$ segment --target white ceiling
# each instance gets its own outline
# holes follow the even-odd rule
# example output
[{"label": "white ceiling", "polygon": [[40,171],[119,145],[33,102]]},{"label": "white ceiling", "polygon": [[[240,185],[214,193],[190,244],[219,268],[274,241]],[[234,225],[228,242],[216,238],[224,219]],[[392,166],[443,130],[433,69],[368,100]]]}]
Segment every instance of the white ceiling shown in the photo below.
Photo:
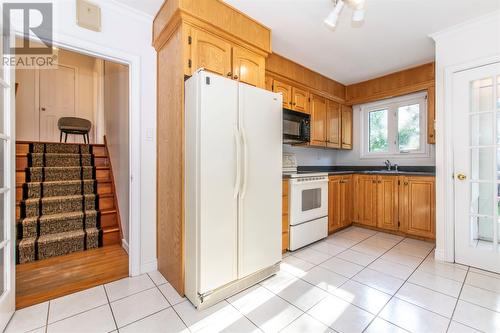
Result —
[{"label": "white ceiling", "polygon": [[[223,0],[272,29],[273,34],[273,51],[344,84],[354,83],[432,61],[434,57],[434,43],[427,35],[500,8],[500,0],[366,0],[366,15],[363,25],[356,27],[351,26],[351,9],[344,8],[335,32],[323,25],[323,20],[333,8],[332,0]],[[154,16],[163,1],[159,0],[117,0]]]}]

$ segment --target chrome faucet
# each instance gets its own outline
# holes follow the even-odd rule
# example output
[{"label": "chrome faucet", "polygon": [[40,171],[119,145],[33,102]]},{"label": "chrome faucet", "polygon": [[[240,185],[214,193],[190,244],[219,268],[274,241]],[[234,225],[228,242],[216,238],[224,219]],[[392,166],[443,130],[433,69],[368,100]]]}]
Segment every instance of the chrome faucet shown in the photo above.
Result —
[{"label": "chrome faucet", "polygon": [[387,169],[387,171],[391,171],[391,165],[392,165],[390,161],[388,160],[387,160],[384,162]]}]

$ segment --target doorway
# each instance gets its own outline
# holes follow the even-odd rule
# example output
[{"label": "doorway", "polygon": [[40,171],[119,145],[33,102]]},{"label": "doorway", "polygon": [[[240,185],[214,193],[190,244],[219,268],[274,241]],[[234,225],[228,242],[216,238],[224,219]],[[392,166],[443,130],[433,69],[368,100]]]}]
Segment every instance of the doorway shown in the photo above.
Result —
[{"label": "doorway", "polygon": [[[21,308],[122,278],[129,275],[128,247],[130,158],[129,123],[129,67],[109,60],[59,48],[59,66],[55,69],[16,69],[17,104],[16,108],[18,136],[16,162],[18,240],[16,276],[16,308]],[[85,144],[81,135],[68,136],[68,144],[59,143],[60,137],[58,122],[61,117],[78,117],[91,122],[90,145]],[[39,213],[29,217],[26,212],[34,200],[41,208]],[[26,236],[25,220],[35,220],[34,234]],[[45,211],[43,206],[57,200],[61,203]],[[53,222],[57,222],[58,228],[46,227]],[[33,186],[38,186],[39,192],[30,191]],[[37,171],[43,177],[36,178]],[[71,205],[64,204],[73,201]]]},{"label": "doorway", "polygon": [[500,166],[500,62],[479,67],[455,73],[453,79],[453,125],[454,163],[455,173],[454,177],[455,205],[455,262],[495,272],[500,273]]}]

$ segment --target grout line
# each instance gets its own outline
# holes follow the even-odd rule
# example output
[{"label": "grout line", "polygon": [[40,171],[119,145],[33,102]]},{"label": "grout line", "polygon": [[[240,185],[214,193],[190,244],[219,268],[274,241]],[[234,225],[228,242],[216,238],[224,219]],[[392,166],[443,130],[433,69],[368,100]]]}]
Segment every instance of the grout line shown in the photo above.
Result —
[{"label": "grout line", "polygon": [[107,291],[105,287],[105,285],[102,285],[108,302],[108,306],[111,312],[113,319],[113,320],[115,324],[116,330],[118,330],[118,327],[114,313],[112,309],[111,304]]},{"label": "grout line", "polygon": [[470,266],[467,271],[466,275],[462,284],[461,287],[460,291],[457,297],[457,299],[450,318],[450,322],[448,324],[446,332],[447,331],[448,333],[452,320],[453,322],[453,317],[457,307],[458,303],[460,299],[461,294],[463,290],[464,285],[467,278],[468,272],[469,274]]},{"label": "grout line", "polygon": [[229,303],[228,298],[226,298],[225,301],[233,308],[245,318],[250,321],[253,325],[255,325],[259,331],[263,332],[261,328],[254,322],[242,312],[238,309],[230,302]]},{"label": "grout line", "polygon": [[44,329],[45,333],[47,333],[48,329],[49,322],[50,306],[52,302],[51,299],[48,303],[47,315],[46,320],[45,331]]}]

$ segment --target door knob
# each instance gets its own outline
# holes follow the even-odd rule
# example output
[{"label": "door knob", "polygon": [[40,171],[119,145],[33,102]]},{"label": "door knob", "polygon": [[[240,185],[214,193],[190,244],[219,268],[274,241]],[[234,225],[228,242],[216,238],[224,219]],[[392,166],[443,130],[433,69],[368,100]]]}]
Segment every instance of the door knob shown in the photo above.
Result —
[{"label": "door knob", "polygon": [[462,181],[466,180],[467,176],[464,174],[460,173],[456,175],[457,179]]},{"label": "door knob", "polygon": [[46,111],[46,109],[47,108],[43,107],[42,106],[41,111]]}]

